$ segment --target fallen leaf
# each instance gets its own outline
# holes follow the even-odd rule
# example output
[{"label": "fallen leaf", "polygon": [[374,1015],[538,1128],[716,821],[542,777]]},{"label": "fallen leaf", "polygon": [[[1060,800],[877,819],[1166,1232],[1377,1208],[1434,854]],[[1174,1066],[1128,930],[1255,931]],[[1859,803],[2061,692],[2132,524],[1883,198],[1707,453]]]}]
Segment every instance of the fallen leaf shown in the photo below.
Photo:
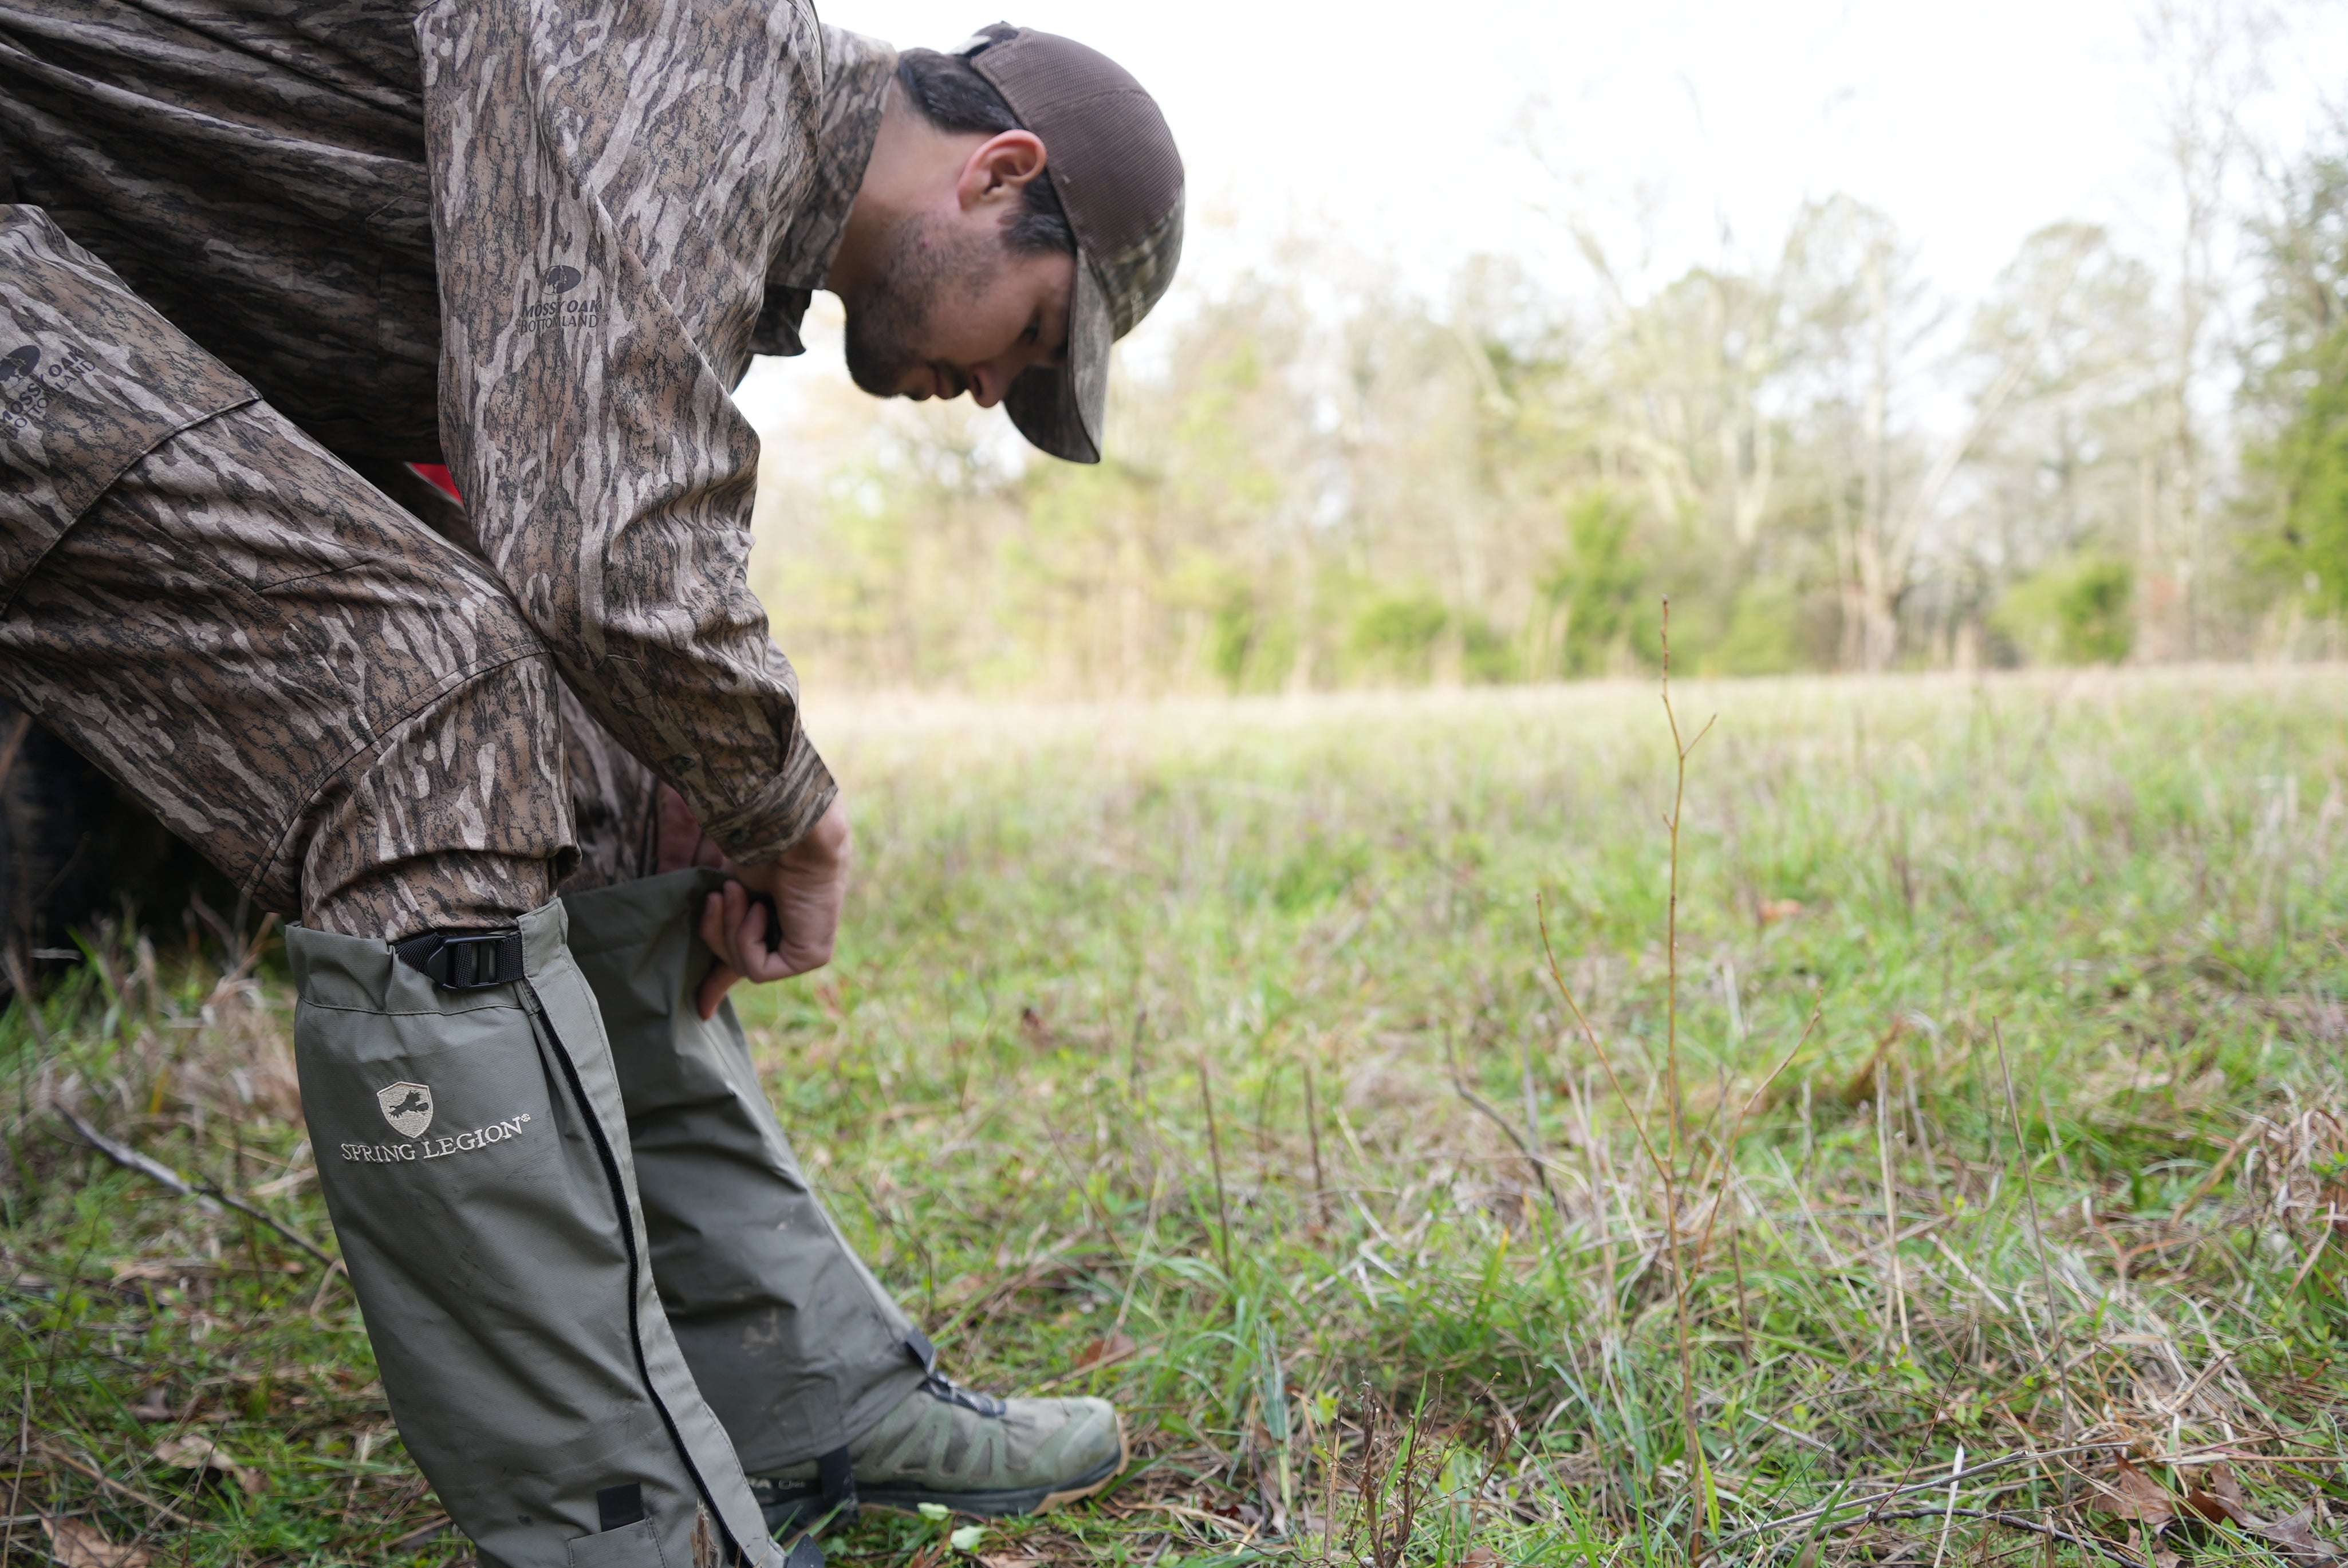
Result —
[{"label": "fallen leaf", "polygon": [[2260,1524],[2230,1466],[2221,1461],[2210,1467],[2208,1486],[2188,1485],[2185,1501],[2188,1509],[2205,1522],[2231,1523],[2243,1528],[2255,1528]]},{"label": "fallen leaf", "polygon": [[2189,1487],[2185,1500],[2189,1510],[2204,1522],[2230,1523],[2264,1541],[2299,1568],[2321,1568],[2342,1562],[2342,1553],[2313,1535],[2314,1512],[2312,1507],[2281,1521],[2266,1521],[2253,1510],[2231,1466],[2221,1460],[2209,1467],[2208,1485]]},{"label": "fallen leaf", "polygon": [[2313,1534],[2314,1511],[2312,1505],[2286,1519],[2250,1527],[2291,1562],[2302,1568],[2319,1568],[2343,1561],[2341,1551]]},{"label": "fallen leaf", "polygon": [[973,1524],[961,1527],[952,1532],[949,1537],[949,1543],[958,1552],[968,1553],[973,1552],[984,1535],[984,1526]]},{"label": "fallen leaf", "polygon": [[2124,1460],[2120,1460],[2112,1477],[2090,1480],[2098,1495],[2088,1503],[2093,1511],[2118,1518],[2138,1520],[2156,1531],[2172,1522],[2176,1515],[2174,1500],[2159,1484]]},{"label": "fallen leaf", "polygon": [[1798,901],[1788,899],[1775,899],[1761,902],[1756,908],[1761,923],[1766,926],[1800,916],[1805,911],[1805,905]]},{"label": "fallen leaf", "polygon": [[43,1514],[41,1523],[49,1539],[51,1553],[63,1568],[149,1568],[151,1554],[143,1547],[115,1543],[97,1527],[76,1520],[55,1519]]},{"label": "fallen leaf", "polygon": [[1089,1342],[1078,1355],[1074,1364],[1074,1369],[1079,1370],[1111,1364],[1131,1356],[1138,1350],[1138,1343],[1129,1336],[1121,1331],[1113,1331],[1110,1335]]},{"label": "fallen leaf", "polygon": [[1887,1029],[1877,1040],[1869,1057],[1857,1072],[1837,1093],[1837,1097],[1844,1105],[1855,1108],[1868,1101],[1879,1090],[1881,1076],[1892,1047],[1907,1033],[1907,1014],[1895,1016]]},{"label": "fallen leaf", "polygon": [[190,1432],[158,1443],[152,1455],[160,1463],[175,1468],[203,1470],[208,1480],[221,1475],[232,1480],[247,1495],[257,1495],[267,1490],[267,1480],[258,1471],[232,1459],[209,1436]]},{"label": "fallen leaf", "polygon": [[1018,1557],[1004,1555],[982,1555],[977,1559],[983,1568],[1045,1568],[1045,1560],[1038,1558]]}]

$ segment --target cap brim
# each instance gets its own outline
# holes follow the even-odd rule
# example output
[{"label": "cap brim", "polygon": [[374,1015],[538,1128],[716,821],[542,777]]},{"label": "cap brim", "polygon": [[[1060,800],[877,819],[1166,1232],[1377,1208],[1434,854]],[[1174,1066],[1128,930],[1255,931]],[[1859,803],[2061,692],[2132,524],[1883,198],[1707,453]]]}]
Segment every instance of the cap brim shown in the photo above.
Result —
[{"label": "cap brim", "polygon": [[1076,463],[1097,463],[1101,459],[1109,354],[1116,333],[1107,298],[1086,256],[1078,254],[1065,363],[1057,368],[1030,367],[1013,382],[1004,403],[1014,425],[1031,444],[1049,454]]}]

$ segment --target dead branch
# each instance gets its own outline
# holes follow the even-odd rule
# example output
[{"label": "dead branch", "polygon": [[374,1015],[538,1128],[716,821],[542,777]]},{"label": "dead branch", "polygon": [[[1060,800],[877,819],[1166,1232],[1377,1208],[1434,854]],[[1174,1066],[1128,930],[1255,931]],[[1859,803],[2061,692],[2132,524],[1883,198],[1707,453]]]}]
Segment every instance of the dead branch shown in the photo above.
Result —
[{"label": "dead branch", "polygon": [[153,1159],[101,1133],[68,1108],[57,1106],[57,1112],[88,1145],[120,1167],[145,1176],[169,1190],[195,1202],[201,1211],[218,1214],[222,1204],[260,1222],[320,1263],[331,1267],[335,1261],[330,1253],[256,1206],[209,1182],[195,1183]]}]

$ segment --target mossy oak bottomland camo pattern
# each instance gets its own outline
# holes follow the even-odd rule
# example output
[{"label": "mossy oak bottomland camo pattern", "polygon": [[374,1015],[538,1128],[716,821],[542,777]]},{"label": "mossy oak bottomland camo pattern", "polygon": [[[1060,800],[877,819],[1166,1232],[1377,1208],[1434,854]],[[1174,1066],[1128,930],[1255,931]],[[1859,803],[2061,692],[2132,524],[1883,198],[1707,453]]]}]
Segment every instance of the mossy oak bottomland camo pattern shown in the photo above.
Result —
[{"label": "mossy oak bottomland camo pattern", "polygon": [[[752,862],[795,842],[835,794],[800,726],[796,682],[744,580],[757,441],[726,397],[755,351],[797,352],[799,317],[829,268],[870,150],[893,56],[817,22],[806,0],[0,0],[0,688],[120,780],[267,907],[295,909],[296,1053],[324,1188],[404,1437],[487,1568],[703,1568],[775,1556],[735,1451],[783,1466],[853,1442],[919,1377],[902,1315],[839,1239],[774,1127],[730,1011],[705,1026],[690,1005],[708,959],[691,930],[712,872],[613,890],[585,943],[594,989],[565,944],[565,893],[645,876],[665,850],[664,780],[724,850]],[[454,992],[396,958],[382,938],[518,921],[525,980]],[[467,505],[442,505],[402,465],[440,458],[452,467]],[[602,1027],[605,1005],[626,1031],[620,1069]]]},{"label": "mossy oak bottomland camo pattern", "polygon": [[[57,691],[12,666],[0,680],[149,802],[274,908],[318,897],[320,923],[510,917],[544,901],[497,872],[436,872],[443,850],[533,853],[566,872],[575,830],[547,778],[553,674],[619,747],[680,789],[715,841],[752,863],[800,838],[836,791],[800,725],[796,679],[744,578],[757,441],[727,397],[755,351],[797,352],[799,316],[829,266],[872,143],[894,55],[785,2],[621,3],[200,0],[151,8],[122,0],[0,0],[0,143],[19,249],[41,248],[78,304],[37,299],[15,262],[0,270],[0,400],[19,423],[1,431],[0,592],[8,591],[144,455],[221,477],[211,510],[252,510],[232,523],[255,582],[335,574],[339,533],[355,525],[387,602],[451,625],[346,644],[336,676],[366,703],[297,747],[250,747],[219,767],[269,807],[210,799],[220,776],[179,750],[200,725],[195,690],[161,677],[60,710]],[[433,767],[408,774],[401,811],[319,804],[304,789],[365,787],[319,765],[345,735],[430,717],[397,704],[472,665],[475,628],[511,656],[512,670],[440,720]],[[327,450],[380,473],[394,459],[448,461],[487,574],[375,498]],[[129,678],[94,606],[87,625],[27,635],[27,657],[98,659]],[[230,707],[255,713],[278,695],[258,655],[215,676],[262,681]],[[49,562],[52,611],[70,617],[82,550]],[[83,377],[50,386],[13,372],[23,346]],[[361,886],[368,865],[429,884],[386,902]],[[192,581],[166,551],[146,592]],[[257,395],[265,407],[238,421],[213,418]],[[112,740],[79,729],[137,715]],[[318,834],[348,830],[366,841],[321,846]],[[149,624],[135,658],[163,652]],[[286,657],[314,657],[287,628]]]},{"label": "mossy oak bottomland camo pattern", "polygon": [[[442,926],[493,926],[544,902],[572,857],[552,673],[541,643],[487,566],[435,536],[284,420],[28,208],[0,209],[0,340],[17,345],[2,393],[15,421],[0,428],[9,484],[0,496],[7,576],[0,582],[0,687],[135,793],[267,908],[304,911],[316,927],[375,938]],[[157,366],[180,367],[177,403],[155,391]],[[79,474],[108,472],[96,498],[77,506]]]}]

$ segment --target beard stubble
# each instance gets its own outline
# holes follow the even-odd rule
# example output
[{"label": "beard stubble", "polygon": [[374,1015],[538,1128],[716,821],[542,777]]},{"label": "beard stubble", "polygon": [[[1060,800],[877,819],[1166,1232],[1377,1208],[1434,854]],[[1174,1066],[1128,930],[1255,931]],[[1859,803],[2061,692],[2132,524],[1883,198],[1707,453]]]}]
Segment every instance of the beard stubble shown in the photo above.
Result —
[{"label": "beard stubble", "polygon": [[954,302],[971,297],[983,282],[988,266],[1008,249],[952,228],[929,214],[916,214],[904,219],[890,246],[886,262],[870,284],[845,299],[844,357],[853,383],[870,395],[885,397],[900,394],[911,372],[932,365],[916,346],[930,337],[932,321]]}]

